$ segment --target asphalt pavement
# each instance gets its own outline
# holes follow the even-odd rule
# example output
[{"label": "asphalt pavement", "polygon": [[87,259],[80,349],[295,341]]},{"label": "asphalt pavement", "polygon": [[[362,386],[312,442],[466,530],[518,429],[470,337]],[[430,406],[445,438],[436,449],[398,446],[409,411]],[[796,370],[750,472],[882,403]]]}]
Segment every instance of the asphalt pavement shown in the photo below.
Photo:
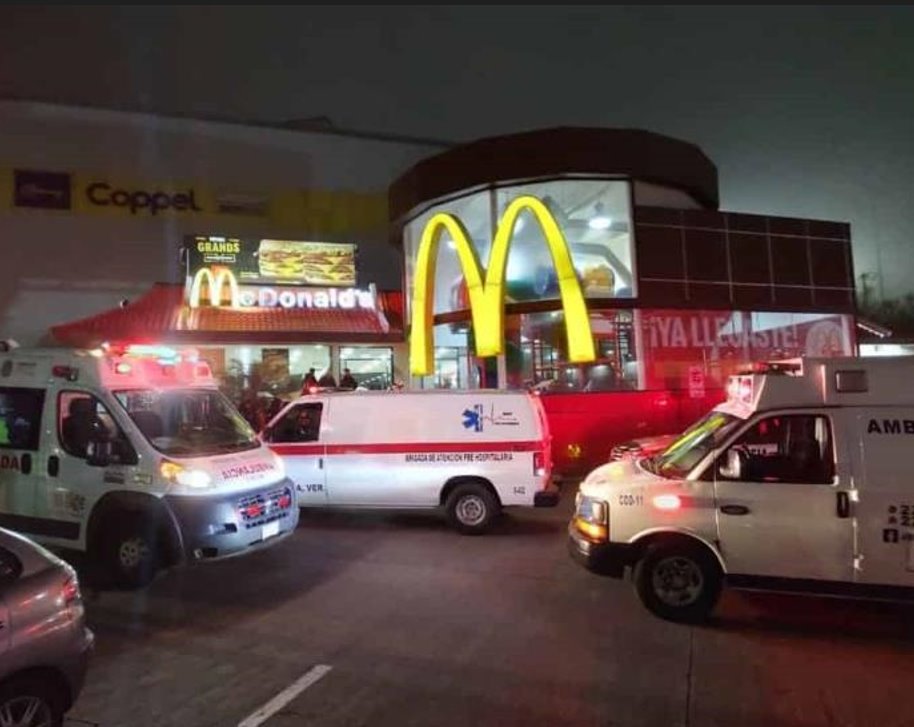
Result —
[{"label": "asphalt pavement", "polygon": [[98,641],[85,689],[67,724],[112,727],[235,727],[459,725],[725,727],[851,725],[890,727],[913,725],[914,607],[789,596],[725,593],[713,623],[698,628],[658,621],[641,607],[629,583],[589,574],[568,558],[564,539],[574,488],[568,488],[558,509],[511,511],[490,535],[469,538],[451,531],[440,516],[423,513],[305,511],[296,534],[273,548],[241,558],[164,572],[147,590],[131,593],[85,588],[88,617]]}]

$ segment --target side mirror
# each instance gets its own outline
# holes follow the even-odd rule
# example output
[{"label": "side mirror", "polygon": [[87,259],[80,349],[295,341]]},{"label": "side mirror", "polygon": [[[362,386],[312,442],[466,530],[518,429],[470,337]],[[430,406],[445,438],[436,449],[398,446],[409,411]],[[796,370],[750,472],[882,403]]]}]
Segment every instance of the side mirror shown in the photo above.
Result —
[{"label": "side mirror", "polygon": [[741,452],[734,448],[729,448],[725,454],[724,459],[718,466],[718,472],[721,477],[732,480],[737,480],[741,479],[742,471],[742,461]]},{"label": "side mirror", "polygon": [[87,449],[87,456],[86,460],[88,465],[96,467],[106,467],[111,464],[113,452],[113,445],[111,441],[107,440],[96,439],[89,442]]}]

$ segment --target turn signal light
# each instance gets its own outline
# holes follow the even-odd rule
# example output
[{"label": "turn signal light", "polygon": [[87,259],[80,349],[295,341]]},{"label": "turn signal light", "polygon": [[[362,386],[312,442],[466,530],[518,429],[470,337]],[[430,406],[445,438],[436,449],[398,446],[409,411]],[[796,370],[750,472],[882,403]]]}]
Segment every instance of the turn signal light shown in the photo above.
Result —
[{"label": "turn signal light", "polygon": [[575,517],[574,522],[574,527],[580,532],[592,540],[599,541],[604,541],[608,540],[608,528],[604,525],[592,523],[579,517]]},{"label": "turn signal light", "polygon": [[674,494],[661,494],[663,495],[658,495],[653,498],[653,504],[657,509],[670,511],[679,509],[681,506],[681,500],[679,496]]}]

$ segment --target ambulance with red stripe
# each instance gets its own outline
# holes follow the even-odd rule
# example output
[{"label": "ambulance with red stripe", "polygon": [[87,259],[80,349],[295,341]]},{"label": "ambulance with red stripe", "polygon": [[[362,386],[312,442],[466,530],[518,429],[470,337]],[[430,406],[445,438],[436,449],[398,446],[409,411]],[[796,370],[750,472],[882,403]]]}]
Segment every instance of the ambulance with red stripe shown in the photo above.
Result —
[{"label": "ambulance with red stripe", "polygon": [[278,457],[263,445],[229,400],[220,393],[208,365],[192,352],[157,346],[135,346],[119,349],[24,349],[7,344],[0,347],[0,524],[53,546],[86,551],[104,566],[119,586],[134,587],[148,583],[160,567],[244,553],[275,543],[294,530],[298,520],[295,492]]},{"label": "ambulance with red stripe", "polygon": [[914,490],[909,470],[914,447],[914,358],[806,359],[760,365],[752,372],[729,378],[728,398],[660,454],[603,465],[590,473],[580,486],[568,535],[571,555],[592,570],[621,578],[629,568],[643,605],[660,617],[679,621],[699,621],[711,613],[722,586],[811,593],[860,598],[911,599],[914,594]]},{"label": "ambulance with red stripe", "polygon": [[457,531],[468,534],[484,533],[503,508],[520,506],[553,507],[558,501],[558,490],[551,486],[550,440],[547,423],[539,397],[525,392],[471,391],[330,392],[305,395],[284,408],[261,434],[272,450],[283,458],[289,476],[295,484],[300,506],[359,508],[442,508]]}]

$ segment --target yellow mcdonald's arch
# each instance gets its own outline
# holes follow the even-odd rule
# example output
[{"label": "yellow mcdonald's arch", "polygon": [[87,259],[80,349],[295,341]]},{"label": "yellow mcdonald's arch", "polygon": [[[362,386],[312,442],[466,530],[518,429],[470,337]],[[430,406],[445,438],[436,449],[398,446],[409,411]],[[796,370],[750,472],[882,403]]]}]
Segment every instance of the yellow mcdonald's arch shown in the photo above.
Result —
[{"label": "yellow mcdonald's arch", "polygon": [[195,274],[190,289],[189,304],[192,309],[200,306],[201,289],[204,282],[208,284],[210,305],[216,307],[221,305],[223,285],[228,285],[230,296],[230,304],[233,309],[239,307],[239,288],[237,280],[230,269],[218,269],[215,276],[210,268],[199,268]]},{"label": "yellow mcdonald's arch", "polygon": [[488,266],[483,274],[476,251],[464,226],[457,217],[449,213],[438,213],[431,217],[425,226],[420,240],[414,275],[414,290],[411,309],[412,321],[409,346],[411,373],[419,376],[432,374],[434,369],[433,348],[434,286],[438,247],[442,234],[448,232],[455,245],[468,290],[477,355],[483,357],[501,355],[504,344],[504,289],[509,248],[517,218],[524,211],[529,211],[540,225],[552,257],[565,317],[569,361],[586,362],[595,360],[595,350],[586,304],[567,243],[557,222],[545,204],[534,196],[520,196],[509,204],[497,227],[490,251]]}]

